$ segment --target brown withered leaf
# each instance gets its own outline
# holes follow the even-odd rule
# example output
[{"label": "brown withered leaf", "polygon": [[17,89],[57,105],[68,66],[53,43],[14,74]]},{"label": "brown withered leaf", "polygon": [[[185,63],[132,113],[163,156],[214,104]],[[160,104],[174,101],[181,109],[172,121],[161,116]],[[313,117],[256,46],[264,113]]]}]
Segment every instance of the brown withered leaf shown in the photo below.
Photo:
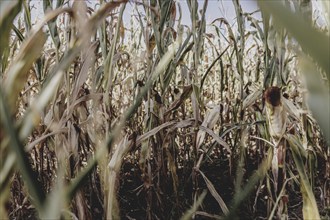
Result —
[{"label": "brown withered leaf", "polygon": [[164,115],[167,116],[167,115],[175,110],[180,107],[183,102],[189,97],[192,91],[192,85],[188,85],[190,86],[185,86],[183,89],[183,91],[179,98],[174,101],[169,107],[166,111]]}]

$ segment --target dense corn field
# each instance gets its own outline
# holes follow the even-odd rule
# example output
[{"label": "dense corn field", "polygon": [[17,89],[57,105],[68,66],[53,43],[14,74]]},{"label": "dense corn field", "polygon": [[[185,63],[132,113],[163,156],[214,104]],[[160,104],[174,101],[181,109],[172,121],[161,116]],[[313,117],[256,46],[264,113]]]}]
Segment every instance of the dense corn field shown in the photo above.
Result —
[{"label": "dense corn field", "polygon": [[[239,0],[230,1],[234,22],[220,14],[222,1],[176,1],[172,0],[128,1],[41,1],[37,19],[34,5],[36,0],[0,1],[0,110],[1,116],[0,145],[0,219],[246,219],[330,219],[330,194],[329,49],[329,2],[305,0],[255,1],[256,11],[246,13]],[[219,7],[219,15],[208,23],[207,18],[210,5]],[[182,20],[188,14],[189,22]]]}]

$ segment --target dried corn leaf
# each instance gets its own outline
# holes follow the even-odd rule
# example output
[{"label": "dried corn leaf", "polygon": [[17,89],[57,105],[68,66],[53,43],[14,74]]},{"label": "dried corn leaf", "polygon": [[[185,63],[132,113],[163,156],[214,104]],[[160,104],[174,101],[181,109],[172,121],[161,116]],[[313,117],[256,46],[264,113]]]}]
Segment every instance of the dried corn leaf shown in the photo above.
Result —
[{"label": "dried corn leaf", "polygon": [[119,217],[119,210],[117,198],[117,187],[116,183],[117,177],[119,173],[123,158],[128,151],[130,146],[131,146],[131,141],[129,141],[127,136],[125,136],[116,147],[110,161],[108,165],[109,169],[106,191],[108,192],[107,199],[107,214],[106,212],[107,219],[118,219]]},{"label": "dried corn leaf", "polygon": [[284,105],[285,110],[289,113],[290,117],[291,116],[297,120],[299,121],[301,111],[289,100],[283,97],[282,96],[282,100]]},{"label": "dried corn leaf", "polygon": [[[211,109],[207,111],[206,115],[202,124],[203,127],[208,128],[212,130],[217,121],[218,121],[220,112],[220,106],[218,105],[216,106],[215,106]],[[205,131],[201,130],[199,130],[197,134],[197,149],[199,149],[203,142],[205,138]]]},{"label": "dried corn leaf", "polygon": [[221,138],[210,129],[203,126],[200,126],[199,128],[204,131],[208,133],[210,135],[221,145],[226,148],[226,149],[230,154],[231,152],[231,150],[229,145]]},{"label": "dried corn leaf", "polygon": [[160,125],[145,133],[137,138],[136,142],[137,144],[141,144],[144,141],[158,133],[159,131],[170,126],[174,125],[177,122],[171,121],[164,123]]},{"label": "dried corn leaf", "polygon": [[207,178],[203,172],[199,170],[199,172],[202,176],[210,192],[214,198],[215,198],[219,205],[221,209],[224,214],[228,214],[229,210],[228,210],[227,206],[221,197],[216,190],[214,186],[211,181]]},{"label": "dried corn leaf", "polygon": [[183,102],[189,97],[192,91],[192,85],[188,85],[190,86],[185,86],[183,89],[183,91],[178,99],[175,100],[166,111],[165,114],[166,115],[173,112],[175,110],[180,107]]},{"label": "dried corn leaf", "polygon": [[242,109],[245,109],[249,107],[255,103],[256,101],[262,97],[262,89],[258,89],[254,91],[250,94],[243,100],[243,104]]},{"label": "dried corn leaf", "polygon": [[64,73],[65,72],[59,72],[59,73],[55,75],[52,79],[52,83],[47,85],[41,92],[38,98],[36,99],[35,99],[27,113],[26,113],[22,122],[22,126],[20,130],[20,134],[19,135],[22,139],[27,137],[35,126],[40,122],[41,117],[43,110],[51,99],[55,95],[54,91],[57,91],[57,89],[63,77]]}]

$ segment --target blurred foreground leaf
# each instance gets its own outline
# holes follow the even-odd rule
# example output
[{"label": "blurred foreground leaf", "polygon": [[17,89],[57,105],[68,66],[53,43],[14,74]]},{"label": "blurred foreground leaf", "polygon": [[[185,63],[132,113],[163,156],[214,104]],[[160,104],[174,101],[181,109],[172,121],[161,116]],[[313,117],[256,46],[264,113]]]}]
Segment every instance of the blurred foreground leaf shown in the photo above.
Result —
[{"label": "blurred foreground leaf", "polygon": [[330,73],[330,49],[329,51],[330,45],[329,36],[313,27],[311,23],[306,22],[306,21],[301,14],[292,12],[291,10],[283,5],[281,1],[263,1],[259,0],[258,3],[261,9],[265,12],[272,15],[276,21],[283,27],[287,28],[287,29],[298,42],[304,51],[312,57],[320,66],[327,74],[329,79]]},{"label": "blurred foreground leaf", "polygon": [[301,156],[300,149],[304,149],[300,141],[297,136],[291,135],[287,135],[287,139],[289,143],[298,172],[300,177],[300,186],[303,199],[303,215],[304,219],[320,219],[320,217],[313,190],[310,183],[309,182],[308,177],[306,173],[304,163],[303,165],[303,160]]},{"label": "blurred foreground leaf", "polygon": [[16,154],[18,167],[25,181],[27,187],[37,208],[41,208],[42,205],[45,199],[45,195],[42,189],[41,185],[38,181],[36,177],[37,177],[30,164],[28,158],[27,154],[24,150],[24,147],[22,143],[19,138],[17,130],[15,127],[10,115],[8,106],[6,105],[7,101],[4,96],[3,92],[2,87],[0,87],[1,91],[0,92],[0,99],[1,127],[4,128],[10,139],[10,149]]},{"label": "blurred foreground leaf", "polygon": [[312,111],[314,117],[318,122],[328,143],[330,143],[330,122],[329,118],[330,112],[330,101],[329,86],[327,89],[327,82],[325,82],[320,78],[321,74],[316,67],[307,57],[301,56],[299,59],[299,69],[303,74],[305,78],[305,83],[308,90],[307,102],[310,110]]},{"label": "blurred foreground leaf", "polygon": [[[12,0],[14,1],[0,1],[0,31],[1,29],[0,36],[0,56],[1,62],[5,51],[9,44],[9,34],[13,25],[13,22],[15,18],[20,11],[21,9],[21,5],[22,1]],[[1,63],[2,66],[2,62]]]},{"label": "blurred foreground leaf", "polygon": [[10,98],[8,100],[10,105],[8,106],[13,107],[17,99],[18,95],[20,91],[23,87],[28,78],[30,68],[36,59],[40,56],[43,46],[46,41],[46,34],[40,29],[35,32],[25,41],[20,50],[18,54],[6,73],[6,78],[4,86],[6,95]]},{"label": "blurred foreground leaf", "polygon": [[305,53],[311,56],[312,60],[319,65],[315,65],[306,57],[308,56],[300,55],[300,60],[299,67],[305,78],[305,79],[309,93],[309,106],[313,113],[313,115],[317,120],[329,144],[330,140],[329,134],[330,132],[329,111],[329,106],[330,99],[328,87],[330,82],[322,80],[320,71],[318,71],[318,66],[326,73],[328,80],[330,76],[330,40],[329,35],[318,30],[305,20],[301,14],[292,12],[289,8],[286,7],[279,1],[257,1],[262,11],[273,16],[276,22],[283,27],[285,27],[298,42]]},{"label": "blurred foreground leaf", "polygon": [[198,210],[198,208],[202,203],[207,193],[206,190],[198,197],[198,198],[196,202],[195,202],[191,208],[192,209],[187,210],[183,216],[182,215],[181,220],[188,220],[192,219],[192,218],[197,210]]}]

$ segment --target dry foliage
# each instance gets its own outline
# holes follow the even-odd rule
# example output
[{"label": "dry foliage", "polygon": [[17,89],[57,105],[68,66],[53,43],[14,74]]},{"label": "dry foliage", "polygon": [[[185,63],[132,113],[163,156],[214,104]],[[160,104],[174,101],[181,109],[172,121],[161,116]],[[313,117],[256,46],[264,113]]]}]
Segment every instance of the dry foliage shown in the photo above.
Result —
[{"label": "dry foliage", "polygon": [[[0,59],[1,161],[0,218],[19,219],[192,219],[269,219],[278,218],[291,219],[330,218],[329,80],[329,26],[316,27],[313,23],[312,2],[295,0],[282,2],[259,2],[260,10],[253,13],[244,13],[238,0],[233,0],[236,16],[235,26],[221,16],[207,25],[205,17],[209,1],[187,1],[189,11],[182,12],[181,1],[104,1],[91,5],[84,1],[43,1],[44,16],[33,25],[31,19],[32,1],[0,1]],[[190,13],[191,26],[181,25],[182,13]],[[123,14],[131,8],[130,25],[124,26]],[[267,96],[270,88],[276,88],[276,102]],[[272,129],[282,128],[278,136]],[[324,17],[329,11],[324,2]],[[296,12],[290,10],[287,4],[291,4]]]}]

